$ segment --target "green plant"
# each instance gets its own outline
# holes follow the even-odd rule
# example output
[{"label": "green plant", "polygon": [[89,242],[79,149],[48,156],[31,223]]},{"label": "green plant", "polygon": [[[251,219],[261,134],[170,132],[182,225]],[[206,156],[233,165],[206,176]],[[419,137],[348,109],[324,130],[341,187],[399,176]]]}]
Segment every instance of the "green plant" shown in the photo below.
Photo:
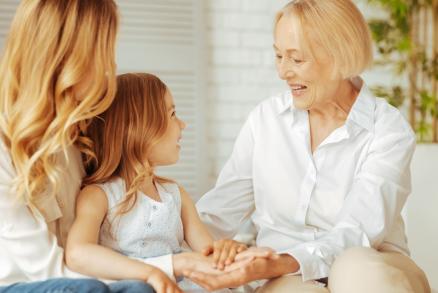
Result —
[{"label": "green plant", "polygon": [[396,75],[409,79],[407,84],[402,83],[391,87],[378,86],[373,89],[377,95],[387,98],[390,103],[397,107],[407,103],[409,107],[409,120],[418,137],[420,142],[438,142],[438,35],[438,0],[368,0],[369,3],[381,7],[388,15],[384,18],[373,18],[369,20],[369,25],[380,56],[376,60],[377,65],[392,66]]}]

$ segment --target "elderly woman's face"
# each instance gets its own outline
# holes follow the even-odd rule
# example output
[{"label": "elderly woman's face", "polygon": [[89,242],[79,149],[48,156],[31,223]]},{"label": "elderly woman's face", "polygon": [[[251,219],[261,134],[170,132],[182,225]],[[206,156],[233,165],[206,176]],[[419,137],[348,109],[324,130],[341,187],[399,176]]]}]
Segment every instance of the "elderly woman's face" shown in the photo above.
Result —
[{"label": "elderly woman's face", "polygon": [[[274,40],[274,48],[276,55],[276,64],[279,77],[287,82],[291,90],[295,107],[301,109],[310,109],[315,106],[323,104],[334,96],[342,79],[333,77],[332,70],[332,63],[325,52],[316,44],[310,44],[312,51],[306,45],[305,40],[300,31],[298,22],[294,16],[283,16],[276,25]],[[311,36],[306,37],[311,41]]]}]

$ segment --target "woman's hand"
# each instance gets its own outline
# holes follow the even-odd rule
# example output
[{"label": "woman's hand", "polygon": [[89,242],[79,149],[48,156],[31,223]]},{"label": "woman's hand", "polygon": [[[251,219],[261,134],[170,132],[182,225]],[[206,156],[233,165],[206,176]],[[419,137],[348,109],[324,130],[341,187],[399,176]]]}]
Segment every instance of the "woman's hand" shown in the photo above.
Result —
[{"label": "woman's hand", "polygon": [[218,241],[214,241],[212,245],[209,245],[203,249],[202,253],[206,256],[213,254],[214,267],[223,270],[227,266],[233,263],[235,259],[236,255],[242,252],[247,249],[246,245],[240,242],[228,239],[223,239]]},{"label": "woman's hand", "polygon": [[173,256],[173,261],[174,275],[177,277],[181,276],[188,277],[192,272],[196,271],[203,272],[207,273],[211,275],[215,275],[223,273],[223,272],[214,268],[214,263],[212,258],[196,252],[186,252],[174,255]]},{"label": "woman's hand", "polygon": [[254,260],[258,258],[272,259],[274,260],[279,258],[280,257],[273,249],[266,247],[250,247],[250,248],[240,253],[235,257],[235,261],[231,264],[225,267],[225,272],[230,272],[238,269],[243,268],[248,264]]},{"label": "woman's hand", "polygon": [[157,293],[183,293],[183,291],[178,287],[176,283],[171,280],[165,273],[158,269],[154,268],[150,271],[150,272],[146,278],[146,282],[152,286]]},{"label": "woman's hand", "polygon": [[211,291],[223,288],[230,288],[237,287],[252,281],[262,279],[268,279],[295,272],[299,269],[299,264],[291,255],[273,255],[270,257],[252,258],[257,253],[265,253],[267,252],[256,248],[251,254],[254,254],[250,257],[246,257],[239,261],[237,261],[227,268],[223,274],[219,275],[212,275],[204,272],[194,271],[187,277],[196,283],[208,290]]},{"label": "woman's hand", "polygon": [[250,247],[250,248],[238,254],[235,259],[237,261],[243,261],[248,259],[263,258],[277,259],[279,256],[274,250],[268,247]]}]

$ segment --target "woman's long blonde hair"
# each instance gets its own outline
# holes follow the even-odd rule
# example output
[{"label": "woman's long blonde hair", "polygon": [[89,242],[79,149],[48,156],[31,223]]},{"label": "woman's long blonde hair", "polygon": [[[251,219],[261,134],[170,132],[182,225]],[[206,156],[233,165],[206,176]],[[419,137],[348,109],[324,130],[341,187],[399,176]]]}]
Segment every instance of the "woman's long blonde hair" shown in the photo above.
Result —
[{"label": "woman's long blonde hair", "polygon": [[[59,189],[58,183],[61,170],[56,163],[56,156],[62,151],[66,157],[67,148],[75,143],[81,143],[81,150],[86,152],[91,143],[80,132],[86,128],[87,120],[104,111],[112,102],[116,91],[115,74],[115,45],[118,22],[117,8],[113,0],[22,0],[13,20],[0,65],[0,128],[2,139],[9,151],[17,176],[13,186],[18,198],[28,203],[33,203],[42,196],[54,196]],[[77,87],[88,79],[92,78],[88,88],[78,97]]]},{"label": "woman's long blonde hair", "polygon": [[117,76],[117,92],[114,102],[105,112],[94,119],[87,130],[89,136],[93,141],[93,152],[96,156],[90,160],[87,166],[88,175],[84,180],[84,184],[104,183],[116,177],[121,177],[125,183],[126,192],[123,200],[119,206],[116,215],[127,213],[133,206],[137,199],[137,192],[144,179],[149,178],[158,182],[167,182],[171,180],[154,175],[153,167],[148,160],[148,154],[152,146],[156,144],[166,132],[168,123],[168,110],[166,106],[165,96],[167,91],[166,85],[157,77],[151,74],[143,73],[128,73]]}]

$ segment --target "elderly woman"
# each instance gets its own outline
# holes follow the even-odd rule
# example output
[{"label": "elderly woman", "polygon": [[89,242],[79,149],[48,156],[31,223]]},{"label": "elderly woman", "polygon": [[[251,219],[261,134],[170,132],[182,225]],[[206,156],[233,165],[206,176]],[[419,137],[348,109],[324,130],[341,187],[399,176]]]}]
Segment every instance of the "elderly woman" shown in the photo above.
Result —
[{"label": "elderly woman", "polygon": [[270,258],[255,257],[260,251],[250,250],[241,254],[240,259],[251,256],[254,260],[243,262],[239,270],[214,278],[204,273],[192,273],[191,278],[209,289],[225,286],[235,286],[258,279],[272,279],[256,292],[323,292],[348,293],[431,292],[427,280],[421,269],[410,259],[401,211],[410,192],[410,163],[415,147],[415,135],[399,111],[385,101],[374,96],[359,76],[372,63],[372,44],[367,24],[356,6],[349,0],[297,0],[289,3],[278,13],[275,24],[274,45],[278,75],[289,85],[289,91],[262,102],[251,112],[236,141],[233,153],[220,174],[216,186],[199,201],[197,206],[204,221],[218,237],[232,237],[244,221],[251,216],[258,232],[256,241],[258,247],[268,247],[277,252]]}]

